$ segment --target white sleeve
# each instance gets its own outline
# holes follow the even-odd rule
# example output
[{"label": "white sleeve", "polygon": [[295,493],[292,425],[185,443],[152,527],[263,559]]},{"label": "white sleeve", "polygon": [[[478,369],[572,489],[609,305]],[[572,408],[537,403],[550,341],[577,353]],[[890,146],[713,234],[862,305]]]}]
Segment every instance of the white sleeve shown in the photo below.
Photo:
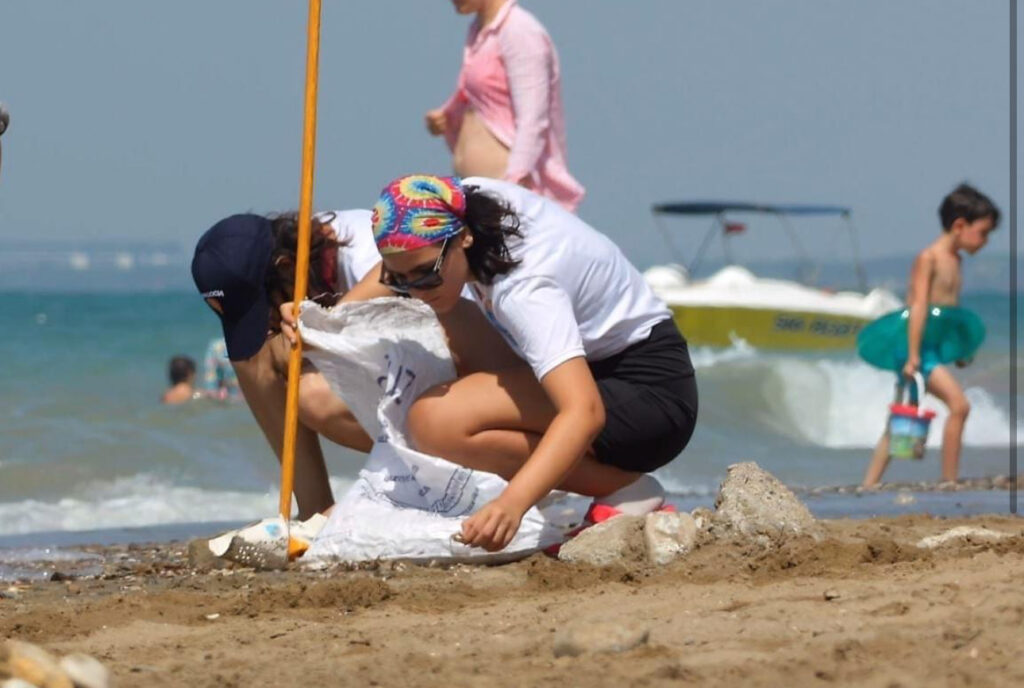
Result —
[{"label": "white sleeve", "polygon": [[344,282],[341,286],[346,290],[351,288],[376,266],[380,259],[372,234],[371,219],[371,212],[366,210],[346,210],[344,211],[334,211],[335,217],[331,225],[335,232],[337,240],[343,244],[339,251],[339,276]]},{"label": "white sleeve", "polygon": [[528,362],[539,380],[560,364],[573,358],[585,356],[585,351],[569,295],[552,279],[541,277],[533,277],[512,283],[499,294],[493,305],[495,318],[513,340]]}]

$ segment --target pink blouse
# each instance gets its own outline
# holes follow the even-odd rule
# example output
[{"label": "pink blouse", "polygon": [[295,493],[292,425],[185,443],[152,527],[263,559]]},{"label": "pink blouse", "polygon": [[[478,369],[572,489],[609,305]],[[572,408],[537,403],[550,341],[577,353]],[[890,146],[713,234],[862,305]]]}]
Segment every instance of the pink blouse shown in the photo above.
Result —
[{"label": "pink blouse", "polygon": [[482,28],[475,22],[471,25],[464,50],[464,57],[455,92],[442,108],[448,120],[445,135],[449,148],[454,149],[467,107],[472,107],[495,137],[510,150],[504,179],[515,182],[529,176],[535,191],[557,201],[569,210],[575,210],[586,191],[568,171],[564,115],[560,92],[560,72],[557,54],[548,33],[534,16],[517,5],[517,0],[507,0],[494,20]]}]

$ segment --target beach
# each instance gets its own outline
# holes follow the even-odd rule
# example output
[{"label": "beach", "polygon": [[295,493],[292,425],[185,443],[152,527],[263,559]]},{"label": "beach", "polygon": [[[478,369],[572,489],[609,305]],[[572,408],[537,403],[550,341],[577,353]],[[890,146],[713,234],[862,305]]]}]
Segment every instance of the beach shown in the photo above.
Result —
[{"label": "beach", "polygon": [[[1024,443],[1017,138],[1019,4],[964,2],[615,3],[454,0],[446,7],[423,3],[208,3],[47,3],[7,0],[0,40],[0,135],[0,361],[0,688],[98,688],[170,686],[771,686],[1024,686],[1024,520],[1018,516],[1018,450]],[[285,367],[289,316],[300,319]]]},{"label": "beach", "polygon": [[[1020,635],[1024,605],[1017,578],[1024,563],[1024,528],[1020,519],[1008,516],[949,518],[913,515],[887,518],[824,520],[825,539],[795,538],[770,548],[738,541],[709,543],[663,567],[627,563],[604,568],[568,564],[541,554],[501,567],[428,567],[389,563],[314,571],[197,570],[189,566],[186,543],[92,547],[102,566],[79,578],[75,572],[82,562],[58,564],[50,580],[12,586],[0,603],[0,635],[42,645],[57,654],[88,652],[110,668],[118,686],[347,685],[592,685],[828,685],[1014,685],[1024,680]],[[931,550],[917,546],[919,540],[959,526],[981,527],[1009,534],[1000,540],[966,539]],[[601,645],[619,636],[635,648],[601,652]]]},{"label": "beach", "polygon": [[[275,512],[277,467],[244,405],[204,403],[162,409],[155,402],[167,353],[202,351],[212,332],[190,293],[145,295],[29,295],[2,316],[13,335],[0,346],[11,365],[0,436],[0,637],[36,643],[58,655],[86,652],[112,670],[117,686],[336,685],[723,685],[1008,685],[1022,681],[1020,638],[1024,599],[1014,582],[1024,562],[1024,527],[1007,513],[1009,437],[1009,370],[1008,329],[994,329],[992,344],[962,376],[972,402],[960,482],[938,483],[937,432],[924,461],[893,462],[889,484],[874,492],[856,487],[890,401],[891,380],[845,353],[825,357],[762,352],[741,347],[693,350],[702,393],[702,422],[685,454],[657,474],[680,511],[711,507],[727,469],[739,456],[756,461],[791,488],[827,529],[824,541],[792,539],[771,550],[752,544],[710,543],[663,567],[624,563],[601,569],[538,556],[500,567],[426,567],[392,563],[316,571],[199,570],[189,565],[188,542]],[[917,548],[918,540],[966,524],[1011,534],[998,542],[962,542],[935,550]],[[366,457],[326,445],[335,496],[347,491]],[[976,297],[975,308],[997,312],[1009,303],[1003,296]],[[85,336],[95,347],[69,350],[65,342]],[[623,640],[620,652],[592,651],[609,640]]]}]

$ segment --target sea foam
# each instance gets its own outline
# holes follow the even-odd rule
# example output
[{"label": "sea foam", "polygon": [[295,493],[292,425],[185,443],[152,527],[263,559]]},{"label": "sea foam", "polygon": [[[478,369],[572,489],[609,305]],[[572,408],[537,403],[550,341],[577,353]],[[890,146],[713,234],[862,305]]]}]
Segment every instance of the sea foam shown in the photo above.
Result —
[{"label": "sea foam", "polygon": [[[174,485],[167,481],[144,473],[130,478],[121,478],[108,482],[98,482],[80,492],[86,496],[66,497],[53,501],[30,499],[16,502],[0,503],[0,535],[13,535],[49,531],[87,531],[114,528],[133,528],[176,523],[241,521],[255,520],[277,513],[278,495],[275,486],[261,492],[213,490]],[[352,482],[348,479],[336,478],[331,481],[336,496],[342,494]]]}]

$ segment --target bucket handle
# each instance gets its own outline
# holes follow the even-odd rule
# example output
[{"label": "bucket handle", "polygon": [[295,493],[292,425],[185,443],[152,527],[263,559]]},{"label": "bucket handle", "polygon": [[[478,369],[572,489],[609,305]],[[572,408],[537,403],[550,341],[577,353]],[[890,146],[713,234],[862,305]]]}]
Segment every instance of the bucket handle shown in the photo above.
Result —
[{"label": "bucket handle", "polygon": [[[915,372],[913,376],[914,384],[909,384],[909,379],[901,374],[896,385],[895,402],[898,404],[907,404],[913,406],[919,406],[925,394],[925,384],[923,376],[920,372]],[[904,398],[905,393],[907,397],[906,402]]]}]

